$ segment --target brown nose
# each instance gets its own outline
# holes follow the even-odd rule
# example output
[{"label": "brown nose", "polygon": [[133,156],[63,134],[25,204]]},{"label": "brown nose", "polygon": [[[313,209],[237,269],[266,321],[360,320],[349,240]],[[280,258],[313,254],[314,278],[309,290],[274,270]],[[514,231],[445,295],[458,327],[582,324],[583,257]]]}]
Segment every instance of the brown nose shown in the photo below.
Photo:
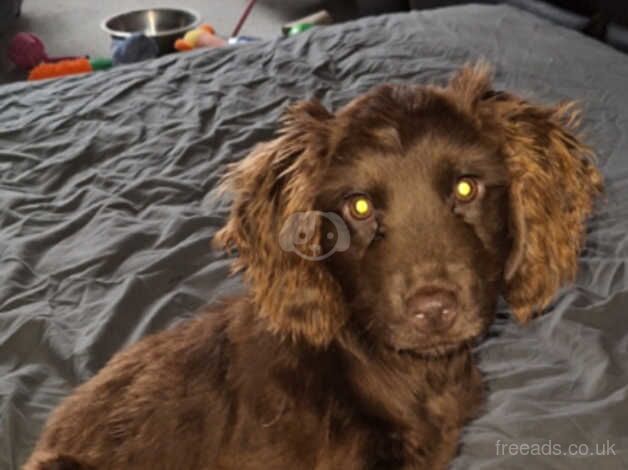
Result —
[{"label": "brown nose", "polygon": [[455,293],[442,289],[432,289],[420,291],[410,298],[408,305],[408,311],[414,318],[418,326],[425,331],[444,331],[450,328],[453,324],[457,315],[457,299]]}]

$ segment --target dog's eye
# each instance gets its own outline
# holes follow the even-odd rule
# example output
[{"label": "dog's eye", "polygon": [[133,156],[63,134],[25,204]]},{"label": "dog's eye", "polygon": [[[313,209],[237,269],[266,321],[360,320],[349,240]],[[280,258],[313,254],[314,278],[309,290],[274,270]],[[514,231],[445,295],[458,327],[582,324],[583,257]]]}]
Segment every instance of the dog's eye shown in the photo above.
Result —
[{"label": "dog's eye", "polygon": [[363,195],[354,195],[349,198],[346,204],[347,204],[348,211],[351,217],[357,220],[365,220],[371,217],[373,213],[373,205],[371,201],[367,196]]},{"label": "dog's eye", "polygon": [[474,200],[477,196],[479,191],[479,186],[477,181],[474,177],[465,176],[457,179],[457,180],[454,186],[454,195],[457,201],[462,202],[470,202]]}]

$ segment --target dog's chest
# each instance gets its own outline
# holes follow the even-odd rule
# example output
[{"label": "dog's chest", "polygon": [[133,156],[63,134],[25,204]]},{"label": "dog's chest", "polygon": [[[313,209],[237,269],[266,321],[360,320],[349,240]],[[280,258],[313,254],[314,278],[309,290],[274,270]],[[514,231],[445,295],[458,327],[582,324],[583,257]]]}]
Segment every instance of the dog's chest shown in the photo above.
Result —
[{"label": "dog's chest", "polygon": [[405,414],[406,421],[402,424],[382,418],[370,405],[360,405],[358,396],[355,403],[327,402],[324,407],[318,409],[279,402],[274,407],[267,401],[262,416],[258,410],[245,411],[250,416],[240,421],[243,425],[234,430],[230,444],[221,454],[217,468],[236,468],[244,470],[266,468],[305,468],[319,470],[354,470],[435,469],[446,468],[439,463],[450,460],[454,453],[462,424],[466,419],[469,410],[463,408],[470,403],[459,393],[470,393],[456,387],[444,390],[440,398],[436,396],[426,402],[409,405]]},{"label": "dog's chest", "polygon": [[293,468],[365,470],[380,469],[438,469],[454,455],[461,427],[477,407],[481,398],[481,378],[471,361],[470,355],[464,353],[443,363],[428,365],[423,361],[392,365],[386,362],[354,361],[337,353],[326,356],[302,356],[288,366],[276,366],[268,376],[273,380],[258,380],[250,374],[243,376],[233,421],[226,426],[229,437],[219,456],[221,463],[218,468],[258,469],[263,468]]},{"label": "dog's chest", "polygon": [[243,470],[258,470],[262,468],[330,470],[364,470],[374,468],[378,451],[383,454],[386,450],[386,435],[378,430],[367,425],[360,418],[349,416],[346,412],[320,414],[285,407],[280,414],[268,421],[265,416],[261,422],[256,416],[242,421],[246,425],[234,430],[229,445],[222,449],[216,468],[237,468]]}]

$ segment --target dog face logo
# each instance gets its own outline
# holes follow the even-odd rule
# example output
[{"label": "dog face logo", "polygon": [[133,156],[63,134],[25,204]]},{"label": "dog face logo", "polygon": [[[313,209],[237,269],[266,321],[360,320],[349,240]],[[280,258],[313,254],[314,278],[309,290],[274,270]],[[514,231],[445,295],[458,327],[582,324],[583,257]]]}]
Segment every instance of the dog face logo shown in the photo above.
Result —
[{"label": "dog face logo", "polygon": [[[309,211],[293,213],[285,223],[280,233],[279,244],[284,251],[293,252],[306,260],[317,261],[325,259],[337,251],[341,252],[348,250],[350,243],[350,235],[349,230],[344,221],[339,215],[330,212]],[[323,231],[320,243],[316,241],[316,236],[321,229]]]}]

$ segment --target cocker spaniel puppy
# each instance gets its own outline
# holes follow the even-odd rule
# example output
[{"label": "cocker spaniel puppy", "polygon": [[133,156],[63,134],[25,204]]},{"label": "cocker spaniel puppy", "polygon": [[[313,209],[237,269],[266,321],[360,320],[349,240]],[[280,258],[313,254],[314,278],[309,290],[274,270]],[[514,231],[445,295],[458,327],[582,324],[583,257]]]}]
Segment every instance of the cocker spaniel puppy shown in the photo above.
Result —
[{"label": "cocker spaniel puppy", "polygon": [[216,236],[217,244],[238,249],[236,264],[250,288],[248,294],[211,309],[194,320],[147,338],[112,358],[105,368],[66,399],[51,417],[25,470],[134,469],[290,469],[444,469],[455,454],[462,426],[477,414],[482,400],[482,378],[472,360],[471,345],[488,329],[500,294],[509,302],[515,318],[523,324],[546,307],[559,287],[574,277],[585,223],[603,183],[589,149],[570,131],[577,116],[571,104],[544,108],[507,93],[493,91],[485,66],[464,67],[444,86],[381,85],[332,114],[316,102],[303,102],[289,108],[278,138],[255,148],[250,156],[231,168],[224,180],[234,199],[228,222]]}]

